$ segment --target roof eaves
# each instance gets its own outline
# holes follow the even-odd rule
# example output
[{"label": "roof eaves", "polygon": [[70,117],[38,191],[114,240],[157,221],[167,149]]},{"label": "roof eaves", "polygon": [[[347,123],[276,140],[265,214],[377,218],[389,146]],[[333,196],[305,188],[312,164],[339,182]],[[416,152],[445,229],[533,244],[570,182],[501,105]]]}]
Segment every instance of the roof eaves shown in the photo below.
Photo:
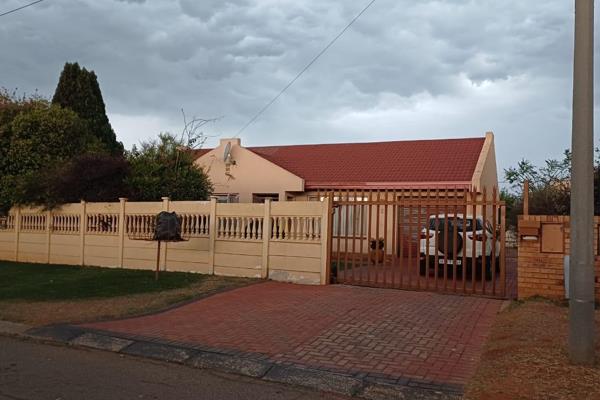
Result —
[{"label": "roof eaves", "polygon": [[309,181],[305,182],[305,189],[471,189],[471,181],[443,181],[421,182],[330,182]]}]

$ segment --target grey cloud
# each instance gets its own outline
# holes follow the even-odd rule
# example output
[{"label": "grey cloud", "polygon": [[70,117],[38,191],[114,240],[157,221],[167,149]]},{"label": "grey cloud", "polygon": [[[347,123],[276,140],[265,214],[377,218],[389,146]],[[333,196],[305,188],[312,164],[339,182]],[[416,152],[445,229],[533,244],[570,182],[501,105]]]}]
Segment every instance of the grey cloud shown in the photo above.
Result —
[{"label": "grey cloud", "polygon": [[[378,0],[315,65],[242,135],[244,142],[252,144],[319,142],[481,135],[487,130],[497,131],[499,166],[505,167],[525,156],[536,161],[559,153],[568,145],[572,39],[572,4],[563,0],[534,1],[459,0]],[[64,61],[77,61],[97,72],[113,125],[129,144],[157,133],[147,131],[151,125],[161,130],[174,130],[181,124],[180,109],[202,117],[226,116],[208,132],[232,135],[286,84],[362,7],[363,3],[322,0],[264,2],[257,0],[150,1],[122,0],[112,2],[52,0],[4,18],[0,27],[0,85],[30,92],[37,88],[50,97]],[[17,5],[18,0],[8,0],[5,8]],[[120,120],[128,121],[121,126],[128,131],[119,132]],[[514,152],[515,143],[520,143],[521,152]],[[136,119],[144,128],[135,129]]]}]

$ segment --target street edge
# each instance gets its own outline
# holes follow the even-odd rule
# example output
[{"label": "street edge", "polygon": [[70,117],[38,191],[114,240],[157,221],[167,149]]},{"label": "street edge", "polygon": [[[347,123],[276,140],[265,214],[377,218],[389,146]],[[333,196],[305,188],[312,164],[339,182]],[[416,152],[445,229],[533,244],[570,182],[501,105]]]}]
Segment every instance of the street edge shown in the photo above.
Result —
[{"label": "street edge", "polygon": [[410,379],[401,379],[399,383],[382,377],[364,376],[311,368],[299,365],[276,363],[266,358],[236,351],[190,346],[180,343],[140,337],[132,335],[124,335],[65,324],[35,327],[0,320],[0,334],[49,343],[114,352],[119,354],[185,365],[194,368],[207,369],[249,377],[266,381],[304,387],[310,389],[372,400],[395,399],[414,399],[453,400],[462,398],[463,387],[457,385],[422,382]]}]

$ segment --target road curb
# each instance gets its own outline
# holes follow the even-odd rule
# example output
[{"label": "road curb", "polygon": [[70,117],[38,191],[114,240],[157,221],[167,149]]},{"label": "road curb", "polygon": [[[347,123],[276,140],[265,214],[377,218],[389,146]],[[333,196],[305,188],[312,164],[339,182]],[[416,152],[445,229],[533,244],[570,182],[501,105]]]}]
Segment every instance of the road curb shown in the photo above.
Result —
[{"label": "road curb", "polygon": [[193,346],[187,347],[181,344],[153,339],[148,341],[142,338],[68,325],[57,325],[35,328],[20,324],[0,322],[0,334],[39,340],[73,346],[114,352],[120,354],[152,359],[185,365],[195,368],[215,370],[267,381],[306,387],[316,390],[372,400],[397,399],[411,399],[454,400],[462,397],[462,387],[451,385],[417,381],[404,378],[392,380],[360,374],[355,375],[299,366],[276,363],[262,357],[252,357],[242,352],[209,350]]},{"label": "road curb", "polygon": [[0,321],[0,333],[7,335],[22,335],[31,328],[31,326],[24,324],[7,321]]},{"label": "road curb", "polygon": [[349,396],[356,396],[361,390],[363,386],[362,380],[353,377],[349,375],[339,374],[318,370],[288,366],[275,366],[265,375],[264,379],[270,381],[309,387],[318,390],[337,393]]}]

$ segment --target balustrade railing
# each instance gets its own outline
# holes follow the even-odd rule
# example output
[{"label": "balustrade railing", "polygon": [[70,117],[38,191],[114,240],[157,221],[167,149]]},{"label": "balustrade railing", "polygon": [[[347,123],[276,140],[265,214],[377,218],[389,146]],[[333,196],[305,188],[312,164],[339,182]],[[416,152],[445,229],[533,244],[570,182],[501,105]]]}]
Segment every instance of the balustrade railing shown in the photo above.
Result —
[{"label": "balustrade railing", "polygon": [[52,224],[51,228],[53,232],[57,233],[72,234],[79,233],[80,229],[80,222],[81,216],[77,214],[53,214],[52,217]]},{"label": "balustrade railing", "polygon": [[262,240],[263,234],[263,217],[228,216],[226,217],[217,217],[217,238],[224,239]]},{"label": "balustrade railing", "polygon": [[119,231],[118,225],[119,223],[119,215],[115,213],[107,214],[93,213],[95,214],[87,214],[87,226],[86,233],[91,234],[117,235]]}]

